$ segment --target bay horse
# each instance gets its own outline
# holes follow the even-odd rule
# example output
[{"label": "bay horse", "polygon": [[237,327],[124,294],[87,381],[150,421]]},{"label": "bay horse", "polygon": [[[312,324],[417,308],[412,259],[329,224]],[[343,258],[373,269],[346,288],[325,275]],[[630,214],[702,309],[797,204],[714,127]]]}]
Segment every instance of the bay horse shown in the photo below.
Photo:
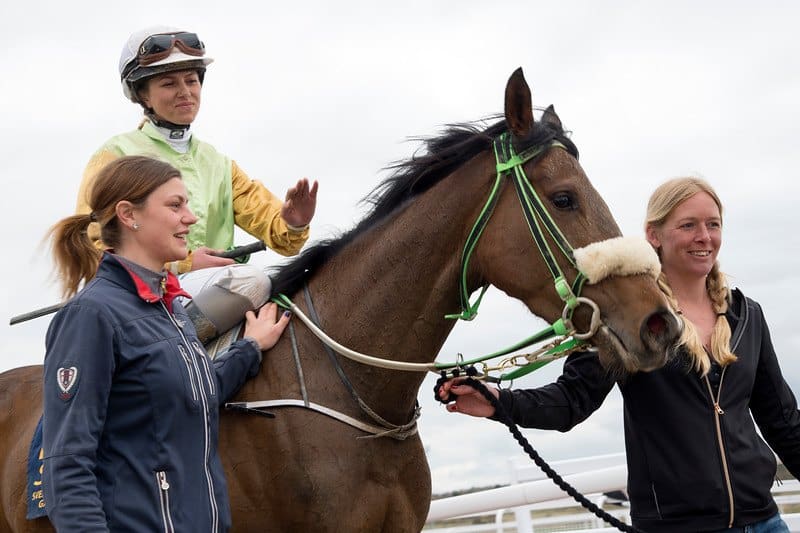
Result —
[{"label": "bay horse", "polygon": [[[332,338],[352,349],[384,359],[413,363],[432,363],[455,323],[444,316],[464,308],[464,295],[490,284],[522,302],[533,312],[551,323],[562,315],[564,303],[553,288],[548,265],[536,247],[513,186],[498,187],[494,139],[505,133],[516,153],[538,152],[519,165],[566,241],[576,248],[621,236],[616,222],[578,163],[576,147],[566,136],[552,106],[535,122],[529,88],[519,68],[508,80],[505,96],[505,118],[487,127],[471,124],[457,125],[426,141],[427,152],[397,165],[394,173],[373,192],[371,212],[346,234],[313,245],[273,276],[274,292],[285,294]],[[237,402],[286,401],[270,408],[274,419],[224,410],[220,425],[219,445],[229,486],[234,532],[419,532],[425,523],[431,496],[430,470],[416,426],[417,394],[425,373],[370,366],[325,352],[325,348],[303,323],[297,320],[265,358],[259,375],[247,383],[236,397]],[[592,339],[605,366],[632,371],[653,369],[663,364],[680,331],[652,275],[609,276],[583,288],[582,295],[596,302],[604,325]],[[25,467],[31,436],[41,413],[41,366],[15,369],[0,375],[0,532],[51,531],[47,518],[26,521]],[[489,217],[465,264],[464,248],[477,220]],[[579,275],[565,251],[550,259],[571,279]],[[585,332],[592,312],[580,305],[574,313],[575,328]],[[491,209],[485,207],[493,187],[497,193]],[[549,246],[557,250],[558,240],[547,236]],[[387,428],[387,436],[366,428]]]}]

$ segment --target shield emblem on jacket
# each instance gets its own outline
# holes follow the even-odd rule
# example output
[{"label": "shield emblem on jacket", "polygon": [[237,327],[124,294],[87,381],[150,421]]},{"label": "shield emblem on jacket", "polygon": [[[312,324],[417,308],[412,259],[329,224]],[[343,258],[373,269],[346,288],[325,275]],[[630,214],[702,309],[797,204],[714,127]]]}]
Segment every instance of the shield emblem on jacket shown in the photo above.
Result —
[{"label": "shield emblem on jacket", "polygon": [[77,381],[78,371],[77,367],[60,367],[57,371],[57,383],[61,392],[60,396],[63,400],[67,400],[73,396],[73,389]]}]

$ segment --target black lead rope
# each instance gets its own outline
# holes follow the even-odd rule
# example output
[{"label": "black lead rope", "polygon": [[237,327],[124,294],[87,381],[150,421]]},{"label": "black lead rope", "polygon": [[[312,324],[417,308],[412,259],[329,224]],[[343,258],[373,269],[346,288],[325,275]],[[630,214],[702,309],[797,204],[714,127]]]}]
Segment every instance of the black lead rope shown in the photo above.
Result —
[{"label": "black lead rope", "polygon": [[[544,461],[519,430],[517,426],[511,419],[495,396],[480,382],[468,376],[462,383],[470,386],[482,394],[494,407],[499,421],[506,425],[515,439],[535,463],[555,484],[589,511],[621,531],[633,533],[644,533],[643,531],[622,522],[599,507],[588,499],[568,483],[553,469]],[[445,403],[438,395],[440,386],[447,379],[440,377],[434,388],[436,399],[441,402]],[[447,401],[451,401],[456,398],[451,396]]]}]

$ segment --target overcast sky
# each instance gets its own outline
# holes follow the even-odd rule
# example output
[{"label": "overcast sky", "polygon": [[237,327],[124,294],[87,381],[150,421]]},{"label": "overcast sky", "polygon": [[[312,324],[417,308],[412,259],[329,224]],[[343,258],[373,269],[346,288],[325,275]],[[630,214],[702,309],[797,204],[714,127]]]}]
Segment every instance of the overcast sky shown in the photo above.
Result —
[{"label": "overcast sky", "polygon": [[[800,391],[800,329],[797,325],[800,271],[797,198],[800,193],[800,45],[797,38],[800,9],[794,2],[743,2],[531,1],[275,2],[162,2],[154,12],[130,3],[32,0],[4,4],[0,18],[0,45],[4,55],[0,80],[2,173],[6,191],[0,198],[0,225],[6,238],[1,280],[0,370],[42,362],[47,317],[10,327],[8,317],[58,302],[58,288],[47,280],[52,264],[40,242],[50,224],[72,212],[83,168],[92,153],[110,136],[136,127],[141,111],[122,97],[117,70],[120,49],[131,32],[157,23],[197,31],[216,61],[208,68],[201,111],[193,129],[280,195],[302,175],[319,180],[320,193],[312,240],[350,228],[364,213],[357,203],[384,176],[383,166],[412,154],[417,145],[407,138],[436,133],[443,124],[477,119],[502,111],[504,86],[513,69],[522,66],[538,107],[553,104],[580,150],[583,167],[627,235],[640,235],[647,195],[665,179],[690,173],[702,175],[716,187],[726,207],[722,266],[737,287],[763,304],[785,375],[795,391]],[[431,400],[432,376],[419,391],[423,410],[421,434],[429,454],[435,492],[508,481],[508,459],[522,460],[523,454],[503,427],[488,421],[448,414]],[[519,304],[493,289],[475,322],[457,325],[438,359],[493,352],[527,336],[543,325]],[[621,400],[616,390],[596,414],[570,433],[525,431],[546,461],[623,451]],[[561,365],[555,362],[515,386],[535,386],[555,379]],[[256,259],[259,264],[274,264],[278,257],[267,253]],[[239,234],[239,245],[252,240]]]}]

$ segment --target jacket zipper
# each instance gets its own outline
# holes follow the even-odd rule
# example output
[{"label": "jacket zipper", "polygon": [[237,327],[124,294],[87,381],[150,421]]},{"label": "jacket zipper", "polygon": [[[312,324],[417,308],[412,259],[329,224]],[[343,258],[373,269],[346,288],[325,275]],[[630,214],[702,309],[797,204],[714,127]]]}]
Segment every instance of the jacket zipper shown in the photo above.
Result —
[{"label": "jacket zipper", "polygon": [[[204,414],[204,421],[203,425],[204,433],[204,472],[207,482],[208,497],[211,509],[212,526],[211,531],[215,532],[219,530],[219,512],[216,500],[214,496],[214,487],[213,482],[209,468],[210,444],[210,440],[209,406],[205,391],[202,385],[202,377],[200,369],[197,363],[196,357],[190,357],[191,362],[190,371],[190,375],[192,375],[192,368],[197,378],[199,394]],[[192,345],[185,336],[181,327],[161,300],[161,305],[169,319],[176,328],[181,338],[187,347]]]},{"label": "jacket zipper", "polygon": [[[714,396],[712,387],[707,376],[704,376],[704,378],[714,410],[715,422],[718,444],[721,455],[723,466],[723,471],[725,479],[729,502],[729,523],[728,528],[732,528],[735,515],[734,503],[732,487],[722,435],[720,417],[724,415],[724,411],[721,407],[720,403],[722,387],[725,373],[727,366],[722,371],[716,398]],[[742,303],[741,319],[738,324],[731,340],[731,351],[735,352],[746,328],[749,319],[749,315],[746,298]]]},{"label": "jacket zipper", "polygon": [[175,531],[172,520],[169,507],[169,490],[170,486],[168,482],[164,471],[157,471],[155,473],[159,494],[161,515],[165,533],[173,533]]},{"label": "jacket zipper", "polygon": [[723,470],[728,495],[729,507],[729,523],[728,528],[733,527],[734,517],[734,503],[732,487],[722,435],[720,417],[725,414],[719,403],[726,368],[723,368],[718,389],[716,399],[714,396],[710,382],[707,376],[703,376],[714,408],[714,413],[718,445],[722,460]]}]

